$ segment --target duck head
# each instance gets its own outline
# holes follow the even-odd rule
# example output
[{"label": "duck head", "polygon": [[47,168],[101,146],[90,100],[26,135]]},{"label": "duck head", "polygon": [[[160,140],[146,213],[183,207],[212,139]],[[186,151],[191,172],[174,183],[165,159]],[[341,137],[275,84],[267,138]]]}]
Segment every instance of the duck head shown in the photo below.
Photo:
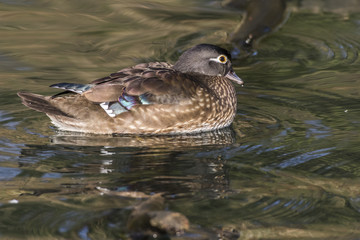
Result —
[{"label": "duck head", "polygon": [[207,44],[201,44],[193,47],[184,52],[179,58],[174,67],[175,70],[185,73],[198,73],[210,76],[222,76],[227,78],[243,86],[243,81],[237,76],[233,70],[231,61],[231,57],[230,53],[226,50],[222,48],[215,45]]}]

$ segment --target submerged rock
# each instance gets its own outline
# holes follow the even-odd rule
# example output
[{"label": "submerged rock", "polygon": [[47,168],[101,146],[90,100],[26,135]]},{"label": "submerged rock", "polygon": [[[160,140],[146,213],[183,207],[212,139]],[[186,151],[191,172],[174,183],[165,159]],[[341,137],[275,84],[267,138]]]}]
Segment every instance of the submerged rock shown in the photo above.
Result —
[{"label": "submerged rock", "polygon": [[149,234],[149,231],[163,234],[178,235],[189,229],[189,222],[187,218],[182,214],[177,212],[167,211],[164,210],[165,206],[165,199],[159,194],[155,194],[149,198],[145,201],[134,207],[134,209],[131,213],[128,219],[127,228],[131,233],[135,233],[148,232],[145,234]]},{"label": "submerged rock", "polygon": [[182,214],[177,212],[167,211],[154,211],[147,213],[150,217],[150,224],[151,226],[167,233],[179,235],[184,233],[184,231],[189,229],[189,222],[187,218]]}]

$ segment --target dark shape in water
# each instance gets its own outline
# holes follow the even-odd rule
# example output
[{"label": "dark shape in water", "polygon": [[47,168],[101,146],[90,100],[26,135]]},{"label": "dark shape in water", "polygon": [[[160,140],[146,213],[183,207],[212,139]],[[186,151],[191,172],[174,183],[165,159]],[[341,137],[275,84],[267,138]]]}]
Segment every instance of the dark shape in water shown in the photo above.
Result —
[{"label": "dark shape in water", "polygon": [[134,207],[134,209],[130,215],[127,223],[127,227],[130,232],[138,234],[145,231],[150,230],[163,233],[174,234],[179,234],[189,229],[189,222],[187,218],[182,214],[177,212],[165,211],[165,199],[159,194],[155,194],[149,198],[145,201]]},{"label": "dark shape in water", "polygon": [[230,37],[230,41],[235,44],[238,48],[249,51],[253,46],[254,41],[269,33],[273,31],[283,22],[286,8],[286,2],[283,0],[253,0],[249,1],[234,0],[223,3],[227,7],[231,7],[236,8],[241,10],[246,8],[246,17]]}]

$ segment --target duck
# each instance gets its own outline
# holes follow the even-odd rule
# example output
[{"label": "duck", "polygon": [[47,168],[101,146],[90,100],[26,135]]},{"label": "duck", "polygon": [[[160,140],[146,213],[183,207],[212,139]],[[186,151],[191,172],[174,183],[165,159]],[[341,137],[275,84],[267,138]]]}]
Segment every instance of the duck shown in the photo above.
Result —
[{"label": "duck", "polygon": [[136,134],[141,135],[182,134],[206,132],[228,127],[233,122],[237,108],[237,98],[235,88],[231,81],[243,86],[243,81],[236,74],[233,69],[231,55],[228,51],[216,45],[208,44],[200,44],[190,48],[182,53],[175,64],[164,62],[152,62],[137,64],[86,84],[72,83],[58,83],[50,86],[64,91],[52,96],[45,96],[28,92],[17,92],[23,104],[32,109],[46,114],[60,131],[66,131],[99,134]]}]

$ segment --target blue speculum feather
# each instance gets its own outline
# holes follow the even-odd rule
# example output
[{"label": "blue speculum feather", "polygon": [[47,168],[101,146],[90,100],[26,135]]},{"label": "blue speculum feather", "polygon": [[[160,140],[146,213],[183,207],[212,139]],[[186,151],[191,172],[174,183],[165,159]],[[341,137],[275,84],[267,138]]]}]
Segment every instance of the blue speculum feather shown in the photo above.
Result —
[{"label": "blue speculum feather", "polygon": [[63,89],[78,93],[82,93],[88,90],[93,86],[89,84],[85,84],[67,83],[57,83],[59,84],[54,84],[50,86],[50,87]]},{"label": "blue speculum feather", "polygon": [[139,97],[141,104],[151,104],[148,98],[145,94],[140,95]]},{"label": "blue speculum feather", "polygon": [[124,94],[120,97],[119,96],[118,102],[105,102],[100,104],[100,105],[110,117],[114,117],[124,112],[126,112],[130,110],[133,106],[141,104],[151,104],[146,95],[144,94],[138,97],[139,96],[131,96]]},{"label": "blue speculum feather", "polygon": [[120,97],[119,98],[119,102],[122,106],[128,110],[129,110],[134,106],[140,104],[151,104],[146,94],[143,94],[139,96],[132,96],[124,94]]},{"label": "blue speculum feather", "polygon": [[113,102],[109,104],[108,109],[113,111],[113,114],[117,115],[127,111],[127,109],[126,109],[118,102]]},{"label": "blue speculum feather", "polygon": [[137,100],[137,97],[131,96],[125,94],[120,97],[119,98],[119,103],[125,108],[129,110],[135,105],[139,103]]}]

